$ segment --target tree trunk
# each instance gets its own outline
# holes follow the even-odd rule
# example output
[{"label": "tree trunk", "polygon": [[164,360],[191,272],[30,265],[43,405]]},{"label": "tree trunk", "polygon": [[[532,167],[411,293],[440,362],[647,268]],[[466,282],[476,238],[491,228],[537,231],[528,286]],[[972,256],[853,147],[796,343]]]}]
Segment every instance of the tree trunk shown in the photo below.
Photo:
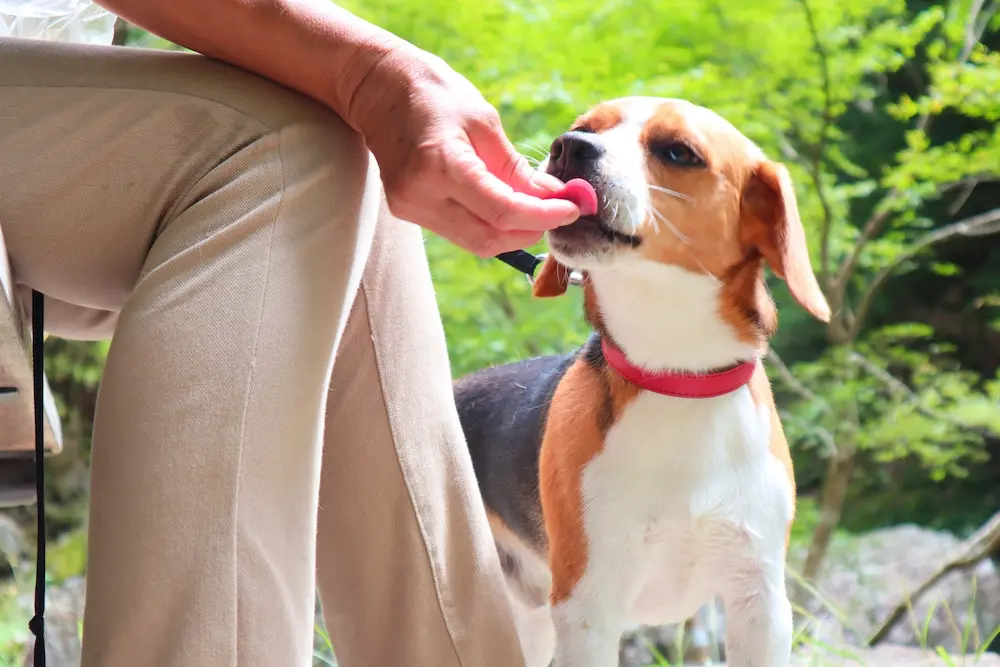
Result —
[{"label": "tree trunk", "polygon": [[834,532],[840,523],[843,508],[856,464],[857,452],[853,446],[841,443],[829,462],[821,493],[820,504],[820,519],[813,536],[802,572],[803,579],[808,583],[813,583],[818,575],[826,555]]}]

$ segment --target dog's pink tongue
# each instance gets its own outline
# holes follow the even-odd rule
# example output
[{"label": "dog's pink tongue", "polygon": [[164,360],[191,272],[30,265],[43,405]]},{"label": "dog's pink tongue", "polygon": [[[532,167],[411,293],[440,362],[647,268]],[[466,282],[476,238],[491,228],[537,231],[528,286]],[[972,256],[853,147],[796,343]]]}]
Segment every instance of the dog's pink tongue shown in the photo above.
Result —
[{"label": "dog's pink tongue", "polygon": [[552,194],[550,198],[556,198],[570,201],[576,205],[580,210],[582,215],[588,216],[596,214],[598,209],[598,201],[596,192],[591,184],[585,180],[579,178],[575,178],[566,183],[563,189]]}]

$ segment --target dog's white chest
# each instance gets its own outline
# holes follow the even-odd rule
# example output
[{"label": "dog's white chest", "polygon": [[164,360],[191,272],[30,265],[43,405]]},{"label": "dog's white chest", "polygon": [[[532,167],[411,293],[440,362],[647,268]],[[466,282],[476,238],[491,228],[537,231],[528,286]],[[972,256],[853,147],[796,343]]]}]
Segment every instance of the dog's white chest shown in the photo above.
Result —
[{"label": "dog's white chest", "polygon": [[785,532],[793,512],[791,486],[783,465],[770,453],[770,413],[754,403],[747,388],[726,396],[710,399],[677,399],[644,392],[627,406],[620,420],[609,430],[604,450],[588,464],[583,476],[584,519],[589,549],[587,580],[618,579],[627,617],[634,623],[656,624],[684,620],[716,593],[725,576],[783,551]]}]

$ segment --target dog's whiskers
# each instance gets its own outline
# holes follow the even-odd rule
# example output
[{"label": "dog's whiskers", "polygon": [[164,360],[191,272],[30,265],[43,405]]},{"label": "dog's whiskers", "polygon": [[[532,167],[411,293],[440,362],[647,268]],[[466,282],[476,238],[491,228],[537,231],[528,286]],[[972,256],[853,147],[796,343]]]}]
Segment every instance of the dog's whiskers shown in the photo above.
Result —
[{"label": "dog's whiskers", "polygon": [[[667,218],[659,211],[653,207],[649,207],[648,210],[661,224],[669,229],[680,241],[686,245],[691,246],[691,240],[685,235]],[[660,225],[656,225],[657,229]]]},{"label": "dog's whiskers", "polygon": [[647,184],[647,188],[667,194],[676,198],[692,202],[695,202],[695,198],[689,195],[657,185]]},{"label": "dog's whiskers", "polygon": [[639,222],[636,218],[633,211],[628,203],[625,204],[629,217],[633,231],[638,230]]},{"label": "dog's whiskers", "polygon": [[[717,282],[721,283],[717,276],[713,273],[704,265],[693,251],[694,246],[689,238],[678,230],[675,225],[660,212],[654,208],[650,207],[647,210],[661,223],[665,226],[683,243],[689,248],[688,253],[690,257],[694,260],[705,273]],[[654,225],[655,233],[659,234],[659,225]]]},{"label": "dog's whiskers", "polygon": [[541,156],[542,160],[549,152],[534,143],[527,141],[522,142],[518,143],[518,147],[524,148],[534,152]]},{"label": "dog's whiskers", "polygon": [[[721,283],[718,276],[711,272],[698,257],[694,252],[694,245],[689,238],[682,233],[667,217],[651,206],[647,210],[659,221],[677,237],[679,241],[689,248],[688,253],[698,266],[716,282]],[[653,228],[658,235],[660,232],[660,225],[654,225]]]}]

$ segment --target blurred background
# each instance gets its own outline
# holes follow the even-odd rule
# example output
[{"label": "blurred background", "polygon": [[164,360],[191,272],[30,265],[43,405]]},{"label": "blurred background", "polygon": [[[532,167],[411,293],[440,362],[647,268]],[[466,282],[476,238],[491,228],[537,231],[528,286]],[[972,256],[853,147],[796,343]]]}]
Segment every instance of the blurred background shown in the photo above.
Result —
[{"label": "blurred background", "polygon": [[[782,318],[768,364],[794,457],[800,496],[789,567],[802,650],[817,664],[913,665],[922,651],[958,654],[1000,650],[1000,188],[1000,3],[996,0],[698,0],[476,0],[368,0],[340,4],[443,58],[475,83],[501,112],[508,133],[525,156],[536,160],[576,115],[600,100],[629,95],[681,97],[716,110],[791,169],[816,271],[836,315],[828,326],[817,323],[791,301],[782,282],[772,281]],[[428,248],[455,375],[527,356],[569,351],[587,337],[578,291],[558,300],[532,301],[525,278],[500,262],[478,259],[428,233]],[[49,557],[52,592],[47,628],[57,645],[49,661],[58,667],[77,664],[86,555],[87,470],[92,416],[107,345],[47,340],[47,370],[64,419],[66,451],[48,462]],[[0,514],[0,665],[23,665],[31,598],[34,508]],[[723,659],[724,612],[711,604],[684,627],[650,628],[622,639],[622,665],[702,664]],[[118,20],[114,42],[125,47],[178,48]],[[318,625],[316,665],[336,664],[329,641]],[[863,648],[870,643],[884,647],[876,655]]]}]

